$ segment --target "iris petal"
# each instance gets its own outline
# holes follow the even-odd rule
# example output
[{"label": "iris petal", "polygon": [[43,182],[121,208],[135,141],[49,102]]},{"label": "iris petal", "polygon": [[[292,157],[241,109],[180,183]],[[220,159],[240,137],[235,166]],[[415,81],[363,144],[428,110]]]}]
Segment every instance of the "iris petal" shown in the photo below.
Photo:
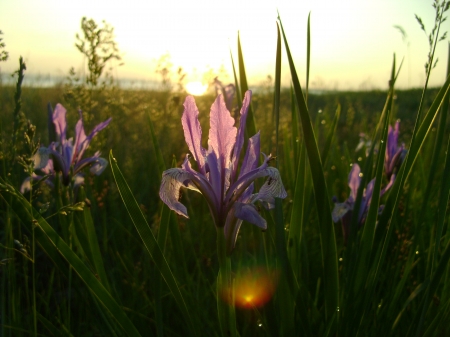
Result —
[{"label": "iris petal", "polygon": [[260,215],[255,205],[251,203],[246,203],[236,202],[233,206],[235,210],[235,216],[239,219],[244,220],[255,225],[264,230],[268,229],[267,228],[267,223],[265,219]]},{"label": "iris petal", "polygon": [[40,147],[36,153],[33,158],[34,160],[34,169],[42,169],[46,167],[50,158],[51,151],[48,148],[44,147]]},{"label": "iris petal", "polygon": [[192,179],[192,175],[184,170],[179,168],[172,168],[163,172],[159,195],[161,199],[170,209],[174,211],[178,214],[184,216],[188,219],[187,209],[183,204],[178,201],[180,197],[180,188],[185,185],[185,181]]},{"label": "iris petal", "polygon": [[202,130],[198,118],[199,112],[194,99],[192,96],[187,96],[184,105],[184,111],[182,117],[182,125],[183,127],[185,140],[191,153],[198,164],[200,171],[205,175],[205,149],[201,145]]}]

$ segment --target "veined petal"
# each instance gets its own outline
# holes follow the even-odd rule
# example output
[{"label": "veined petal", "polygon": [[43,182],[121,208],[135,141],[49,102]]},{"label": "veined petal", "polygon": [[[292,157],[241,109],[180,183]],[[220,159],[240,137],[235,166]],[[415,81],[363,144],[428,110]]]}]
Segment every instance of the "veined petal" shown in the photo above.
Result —
[{"label": "veined petal", "polygon": [[234,126],[234,118],[231,117],[230,113],[226,107],[223,97],[223,95],[219,95],[211,106],[210,119],[209,143],[216,155],[219,165],[219,171],[224,179],[225,168],[229,168],[231,152],[236,141],[236,136],[237,130]]},{"label": "veined petal", "polygon": [[[237,168],[241,151],[244,143],[244,140],[246,121],[248,113],[248,109],[251,101],[252,93],[251,91],[247,91],[245,94],[241,110],[240,111],[240,122],[239,128],[237,132],[236,140],[233,151],[231,168],[232,167],[231,179],[234,180],[236,176]],[[242,176],[242,167],[240,173]],[[258,145],[259,147],[259,142]],[[258,156],[259,158],[259,153]]]},{"label": "veined petal", "polygon": [[195,99],[191,96],[187,96],[184,105],[184,111],[182,117],[182,124],[184,132],[185,140],[188,146],[191,153],[198,164],[200,172],[205,173],[205,159],[206,151],[201,145],[202,130],[198,118],[199,112],[195,102]]},{"label": "veined petal", "polygon": [[279,172],[276,168],[272,167],[266,167],[265,171],[268,178],[264,184],[260,189],[255,200],[262,200],[270,203],[274,197],[280,198],[284,198],[288,195],[284,188]]},{"label": "veined petal", "polygon": [[161,199],[170,209],[174,211],[178,214],[184,216],[188,219],[187,211],[186,207],[181,203],[178,200],[180,196],[180,188],[183,186],[187,186],[187,182],[193,178],[192,174],[180,168],[172,168],[163,172],[159,195]]},{"label": "veined petal", "polygon": [[62,105],[58,103],[55,108],[53,112],[53,122],[55,126],[55,130],[58,137],[62,145],[66,142],[66,131],[67,127],[66,116],[66,110]]}]

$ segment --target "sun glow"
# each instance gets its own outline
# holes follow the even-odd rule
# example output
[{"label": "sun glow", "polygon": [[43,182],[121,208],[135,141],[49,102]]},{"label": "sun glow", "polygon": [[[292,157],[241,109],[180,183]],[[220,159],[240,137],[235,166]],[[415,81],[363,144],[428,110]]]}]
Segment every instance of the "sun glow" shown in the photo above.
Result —
[{"label": "sun glow", "polygon": [[209,86],[205,85],[198,81],[193,81],[195,82],[188,82],[186,85],[186,91],[190,94],[195,96],[199,96],[203,95],[206,91],[208,87]]},{"label": "sun glow", "polygon": [[[263,268],[259,267],[243,272],[237,274],[235,281],[235,306],[244,309],[250,309],[254,307],[260,307],[266,304],[272,297],[276,289],[278,278],[278,273],[274,270],[269,272]],[[222,299],[228,299],[228,289],[224,289],[222,292]]]}]

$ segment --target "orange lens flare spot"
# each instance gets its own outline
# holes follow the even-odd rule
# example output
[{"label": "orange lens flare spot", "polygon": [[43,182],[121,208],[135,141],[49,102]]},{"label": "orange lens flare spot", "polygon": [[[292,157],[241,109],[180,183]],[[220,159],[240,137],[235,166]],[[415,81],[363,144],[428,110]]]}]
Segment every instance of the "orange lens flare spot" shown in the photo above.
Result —
[{"label": "orange lens flare spot", "polygon": [[[272,297],[275,291],[278,279],[278,273],[275,271],[268,272],[265,268],[256,268],[239,273],[237,274],[235,281],[235,306],[237,307],[250,309],[254,307],[260,307],[266,304]],[[224,289],[222,292],[222,299],[228,302],[231,297],[229,293],[230,289]]]}]

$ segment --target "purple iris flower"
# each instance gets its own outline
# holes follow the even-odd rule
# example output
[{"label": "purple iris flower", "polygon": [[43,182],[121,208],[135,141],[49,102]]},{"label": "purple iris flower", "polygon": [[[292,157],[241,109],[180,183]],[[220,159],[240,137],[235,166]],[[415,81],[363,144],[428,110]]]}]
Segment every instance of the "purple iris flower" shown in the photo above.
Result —
[{"label": "purple iris flower", "polygon": [[394,128],[389,125],[387,141],[386,146],[385,161],[384,166],[385,164],[385,172],[388,179],[390,179],[396,169],[398,169],[402,162],[405,156],[406,152],[404,144],[398,147],[399,126],[400,122],[396,121]]},{"label": "purple iris flower", "polygon": [[[350,226],[354,207],[361,181],[361,170],[359,164],[354,163],[348,177],[348,185],[350,188],[350,196],[343,203],[339,203],[333,200],[335,204],[332,214],[332,218],[335,223],[342,219],[342,225],[344,236],[344,241],[347,241],[350,231]],[[374,177],[369,183],[363,193],[359,209],[358,218],[358,222],[359,226],[362,226],[365,220],[371,201],[374,185],[376,180]],[[385,188],[380,191],[380,197],[391,187],[394,181],[394,176],[391,176],[391,180]],[[384,206],[380,206],[381,211]]]},{"label": "purple iris flower", "polygon": [[66,118],[66,110],[59,102],[50,116],[55,128],[57,138],[60,142],[52,142],[49,147],[41,147],[34,156],[35,168],[45,174],[52,174],[56,171],[61,172],[63,185],[68,186],[73,178],[75,186],[82,184],[84,180],[81,170],[89,165],[91,173],[99,175],[103,172],[107,165],[107,160],[100,157],[100,152],[96,152],[92,157],[83,158],[84,153],[94,136],[108,125],[112,119],[110,118],[96,126],[89,135],[86,135],[83,124],[82,115],[80,110],[80,118],[76,124],[75,129],[75,139],[71,138],[67,139],[66,134],[67,125]]},{"label": "purple iris flower", "polygon": [[[197,170],[192,169],[188,153],[181,168],[172,168],[163,172],[159,195],[163,202],[171,209],[177,213],[188,218],[187,210],[185,206],[179,202],[180,195],[179,191],[182,186],[202,193],[206,199],[216,227],[224,228],[228,254],[234,248],[239,229],[244,219],[266,231],[267,225],[265,220],[259,213],[254,203],[259,200],[267,208],[274,208],[274,198],[285,198],[287,194],[282,183],[279,171],[275,168],[268,165],[272,157],[264,155],[263,163],[258,168],[258,162],[260,155],[260,136],[259,132],[249,139],[247,149],[238,174],[238,164],[244,141],[244,135],[246,119],[251,97],[251,91],[247,91],[242,105],[239,129],[234,126],[235,120],[231,116],[226,106],[223,95],[219,95],[211,107],[208,150],[204,149],[201,144],[202,132],[198,118],[199,113],[193,97],[189,96],[185,99],[182,121],[185,139],[191,153],[197,165]],[[269,177],[257,193],[253,194],[254,180],[260,177]]]}]

